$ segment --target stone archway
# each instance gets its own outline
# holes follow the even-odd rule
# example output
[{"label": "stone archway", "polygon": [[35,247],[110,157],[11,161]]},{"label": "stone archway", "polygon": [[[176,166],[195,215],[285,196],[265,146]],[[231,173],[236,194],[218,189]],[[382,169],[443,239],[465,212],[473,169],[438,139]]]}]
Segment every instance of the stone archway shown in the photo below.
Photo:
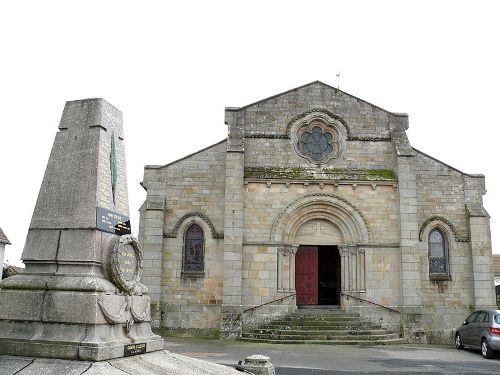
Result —
[{"label": "stone archway", "polygon": [[311,194],[293,201],[278,215],[273,224],[271,235],[271,240],[285,244],[278,252],[278,290],[295,291],[296,287],[296,255],[300,245],[305,246],[311,251],[311,246],[319,248],[328,246],[340,254],[340,282],[342,291],[365,291],[365,252],[361,245],[370,242],[370,232],[365,218],[360,210],[344,198],[331,194]]},{"label": "stone archway", "polygon": [[312,220],[324,220],[331,223],[336,226],[342,235],[345,245],[351,244],[368,243],[370,240],[370,232],[365,218],[359,209],[344,198],[333,194],[321,194],[317,193],[304,196],[292,202],[284,208],[276,218],[271,229],[271,240],[277,242],[289,244],[293,244],[294,238],[299,228],[305,223]]},{"label": "stone archway", "polygon": [[314,218],[302,224],[295,232],[293,236],[293,243],[300,244],[321,245],[342,244],[344,241],[342,233],[337,226],[330,221],[322,218]]}]

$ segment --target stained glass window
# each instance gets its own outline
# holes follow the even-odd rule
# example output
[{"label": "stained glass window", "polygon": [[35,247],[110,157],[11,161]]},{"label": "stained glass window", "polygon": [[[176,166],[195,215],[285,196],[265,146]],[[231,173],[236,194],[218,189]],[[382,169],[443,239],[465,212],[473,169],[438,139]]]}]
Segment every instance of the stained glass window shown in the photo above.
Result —
[{"label": "stained glass window", "polygon": [[429,234],[429,239],[428,243],[429,249],[429,265],[431,274],[448,274],[447,266],[447,262],[446,245],[445,238],[442,232],[438,229],[433,229]]},{"label": "stained glass window", "polygon": [[183,270],[187,271],[204,272],[204,236],[202,228],[197,224],[191,224],[185,233],[184,244],[184,265]]},{"label": "stained glass window", "polygon": [[300,152],[314,160],[319,161],[329,154],[333,152],[333,146],[332,144],[333,136],[330,132],[324,131],[320,126],[315,126],[309,131],[305,131],[300,135],[298,143],[299,148]]}]

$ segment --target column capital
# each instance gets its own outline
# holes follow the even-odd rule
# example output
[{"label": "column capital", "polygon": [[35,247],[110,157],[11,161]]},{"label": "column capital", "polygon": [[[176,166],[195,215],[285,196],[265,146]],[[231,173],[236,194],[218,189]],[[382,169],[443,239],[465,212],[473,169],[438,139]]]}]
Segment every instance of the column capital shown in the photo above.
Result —
[{"label": "column capital", "polygon": [[346,256],[352,253],[355,254],[358,252],[358,248],[357,245],[345,245],[341,246],[338,246],[339,252],[341,256]]},{"label": "column capital", "polygon": [[290,245],[286,245],[285,247],[285,251],[292,255],[295,255],[298,249],[298,246]]},{"label": "column capital", "polygon": [[348,253],[348,248],[347,248],[344,246],[338,246],[338,249],[341,256],[346,256]]}]

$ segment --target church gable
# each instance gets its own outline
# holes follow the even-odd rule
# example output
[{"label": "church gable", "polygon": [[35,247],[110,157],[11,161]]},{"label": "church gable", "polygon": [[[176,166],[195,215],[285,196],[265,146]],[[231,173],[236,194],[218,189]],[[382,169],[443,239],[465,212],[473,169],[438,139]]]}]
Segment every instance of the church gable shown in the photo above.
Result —
[{"label": "church gable", "polygon": [[243,112],[245,137],[269,137],[274,138],[289,137],[290,127],[294,121],[315,111],[329,115],[344,123],[349,130],[349,137],[358,138],[390,138],[390,121],[393,114],[376,106],[316,80],[311,83],[240,108],[228,108],[227,111],[234,111]]},{"label": "church gable", "polygon": [[[226,122],[229,126],[228,151],[245,151],[245,175],[254,175],[261,169],[260,178],[276,170],[291,179],[298,173],[297,179],[304,179],[302,175],[312,175],[311,179],[345,179],[346,170],[350,175],[360,169],[363,173],[355,173],[350,179],[359,180],[394,180],[395,148],[392,142],[393,129],[404,129],[408,117],[389,112],[323,83],[317,81],[241,108],[226,108]],[[386,170],[391,178],[380,177],[378,172],[373,175],[373,171]]]}]

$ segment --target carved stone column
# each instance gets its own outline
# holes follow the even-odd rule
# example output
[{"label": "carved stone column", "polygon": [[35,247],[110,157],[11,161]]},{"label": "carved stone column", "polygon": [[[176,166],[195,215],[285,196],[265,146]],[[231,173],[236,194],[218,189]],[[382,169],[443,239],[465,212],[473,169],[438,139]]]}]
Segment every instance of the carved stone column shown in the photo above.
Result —
[{"label": "carved stone column", "polygon": [[357,254],[358,250],[356,246],[349,246],[348,253],[349,259],[349,263],[350,267],[349,268],[350,290],[353,291],[358,291],[358,280],[357,275],[358,263]]},{"label": "carved stone column", "polygon": [[285,248],[281,247],[277,249],[277,290],[282,292],[283,288],[283,284],[282,280],[283,276],[283,255],[284,249]]},{"label": "carved stone column", "polygon": [[359,292],[366,292],[366,278],[365,257],[365,249],[360,248],[359,250],[358,248],[358,261],[359,269],[358,267]]},{"label": "carved stone column", "polygon": [[348,257],[349,251],[347,247],[339,247],[339,251],[341,258],[341,291],[348,291],[350,290],[349,279],[349,255]]},{"label": "carved stone column", "polygon": [[353,245],[339,247],[339,251],[341,258],[341,291],[364,292],[366,291],[365,261],[365,250]]},{"label": "carved stone column", "polygon": [[289,270],[289,290],[291,291],[295,291],[295,258],[298,247],[296,246],[290,246],[289,248],[288,246],[289,258],[289,265],[290,263]]}]

